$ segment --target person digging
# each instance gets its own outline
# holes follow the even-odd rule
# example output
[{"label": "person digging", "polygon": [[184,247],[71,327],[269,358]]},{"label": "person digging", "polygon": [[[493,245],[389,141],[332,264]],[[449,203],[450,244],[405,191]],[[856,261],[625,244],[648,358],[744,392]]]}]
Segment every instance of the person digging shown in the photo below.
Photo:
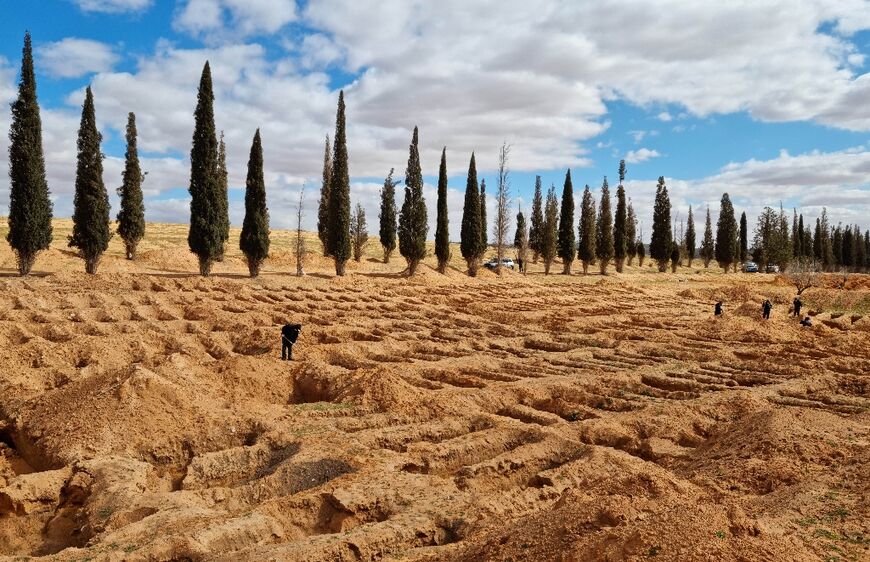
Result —
[{"label": "person digging", "polygon": [[281,330],[282,352],[282,360],[293,360],[292,355],[292,347],[296,342],[302,328],[302,324],[288,324],[283,326]]}]

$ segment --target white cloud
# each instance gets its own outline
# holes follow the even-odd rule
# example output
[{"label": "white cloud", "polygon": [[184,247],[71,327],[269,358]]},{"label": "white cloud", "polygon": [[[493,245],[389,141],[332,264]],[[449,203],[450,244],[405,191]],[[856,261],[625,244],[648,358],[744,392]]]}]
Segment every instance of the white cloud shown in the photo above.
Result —
[{"label": "white cloud", "polygon": [[118,13],[131,12],[140,12],[151,6],[153,0],[71,0],[82,10],[88,12]]},{"label": "white cloud", "polygon": [[50,43],[40,46],[37,50],[39,70],[55,77],[66,78],[75,78],[88,74],[111,71],[120,58],[111,45],[92,40],[70,37],[59,41]]},{"label": "white cloud", "polygon": [[673,117],[669,112],[665,111],[661,112],[657,115],[657,119],[664,122],[669,122],[673,120]]},{"label": "white cloud", "polygon": [[297,18],[295,0],[187,0],[186,4],[177,12],[173,24],[176,29],[211,40],[246,37],[260,33],[273,34]]},{"label": "white cloud", "polygon": [[626,163],[641,163],[660,156],[662,155],[657,150],[644,148],[641,148],[637,150],[632,150],[626,153],[625,157]]}]

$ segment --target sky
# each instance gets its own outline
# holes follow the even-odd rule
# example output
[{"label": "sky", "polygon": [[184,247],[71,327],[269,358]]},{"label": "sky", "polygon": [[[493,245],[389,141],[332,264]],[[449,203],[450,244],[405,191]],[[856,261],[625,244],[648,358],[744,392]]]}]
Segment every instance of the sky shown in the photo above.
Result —
[{"label": "sky", "polygon": [[[189,159],[197,88],[203,64],[209,60],[214,80],[216,125],[226,136],[230,182],[231,221],[242,224],[247,161],[254,132],[261,128],[268,201],[273,229],[295,226],[294,206],[304,185],[306,229],[315,229],[325,135],[333,135],[338,90],[345,89],[352,202],[365,206],[370,232],[377,232],[379,189],[391,167],[403,179],[413,127],[418,125],[431,239],[434,233],[437,172],[442,146],[447,148],[451,240],[458,240],[468,163],[473,150],[480,176],[494,193],[499,147],[510,144],[509,177],[512,208],[529,210],[536,174],[561,194],[567,169],[571,169],[576,204],[586,183],[597,198],[604,175],[615,187],[619,159],[627,160],[627,189],[647,241],[651,230],[652,205],[657,177],[665,176],[677,225],[693,206],[699,238],[708,205],[715,222],[722,193],[729,192],[737,212],[746,212],[751,226],[764,206],[796,208],[812,221],[826,207],[831,221],[870,226],[870,2],[859,0],[738,0],[714,3],[698,0],[603,0],[594,2],[499,0],[0,0],[0,101],[6,108],[16,95],[24,32],[32,32],[48,179],[57,217],[72,214],[77,133],[85,86],[92,85],[105,156],[104,180],[117,213],[127,112],[137,115],[147,221],[188,222]],[[0,214],[8,205],[9,175],[0,173]],[[0,168],[8,169],[8,135],[0,135]],[[0,130],[9,131],[10,112],[0,111]],[[490,196],[488,217],[494,216],[494,201]]]}]

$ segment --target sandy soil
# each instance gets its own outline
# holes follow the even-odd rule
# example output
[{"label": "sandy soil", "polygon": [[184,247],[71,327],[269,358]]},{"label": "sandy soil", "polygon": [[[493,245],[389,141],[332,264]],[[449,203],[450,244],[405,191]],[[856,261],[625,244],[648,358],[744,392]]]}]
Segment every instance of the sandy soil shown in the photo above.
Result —
[{"label": "sandy soil", "polygon": [[[531,561],[636,560],[869,560],[870,547],[870,281],[858,276],[804,294],[817,325],[805,330],[786,315],[794,290],[769,275],[731,275],[695,268],[664,275],[633,266],[624,275],[542,276],[540,263],[528,275],[484,273],[472,280],[455,268],[443,277],[427,266],[414,280],[401,277],[402,259],[378,264],[376,247],[341,280],[331,277],[331,262],[311,254],[304,279],[294,278],[289,233],[276,233],[273,257],[258,280],[250,280],[236,250],[208,279],[199,278],[185,243],[186,226],[151,225],[137,263],[125,261],[116,239],[97,276],[84,275],[82,262],[62,246],[69,221],[57,222],[55,247],[40,256],[34,277],[18,279],[7,245],[0,244],[0,556],[57,560],[281,560]],[[292,364],[280,360],[279,326],[289,321],[305,324]],[[775,302],[772,320],[759,320],[763,297]],[[712,318],[712,302],[725,298],[725,317]]]}]

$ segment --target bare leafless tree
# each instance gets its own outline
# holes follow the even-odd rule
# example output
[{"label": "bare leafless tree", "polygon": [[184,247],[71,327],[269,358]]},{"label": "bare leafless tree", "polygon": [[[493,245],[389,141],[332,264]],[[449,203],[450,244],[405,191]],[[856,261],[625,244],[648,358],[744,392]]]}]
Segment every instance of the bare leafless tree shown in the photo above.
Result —
[{"label": "bare leafless tree", "polygon": [[504,142],[499,153],[498,176],[498,181],[496,195],[496,219],[493,228],[493,234],[495,235],[497,251],[497,260],[496,272],[501,274],[502,270],[502,261],[505,255],[506,243],[508,238],[509,220],[510,196],[510,186],[508,162],[511,146]]},{"label": "bare leafless tree", "polygon": [[302,234],[303,203],[304,201],[304,183],[300,192],[297,210],[297,218],[296,241],[295,247],[296,267],[296,272],[297,276],[304,276],[304,271],[305,245],[305,241]]},{"label": "bare leafless tree", "polygon": [[821,278],[820,268],[817,262],[804,259],[798,262],[786,272],[781,274],[790,284],[794,285],[797,290],[797,294],[800,295],[806,290],[820,284]]}]

